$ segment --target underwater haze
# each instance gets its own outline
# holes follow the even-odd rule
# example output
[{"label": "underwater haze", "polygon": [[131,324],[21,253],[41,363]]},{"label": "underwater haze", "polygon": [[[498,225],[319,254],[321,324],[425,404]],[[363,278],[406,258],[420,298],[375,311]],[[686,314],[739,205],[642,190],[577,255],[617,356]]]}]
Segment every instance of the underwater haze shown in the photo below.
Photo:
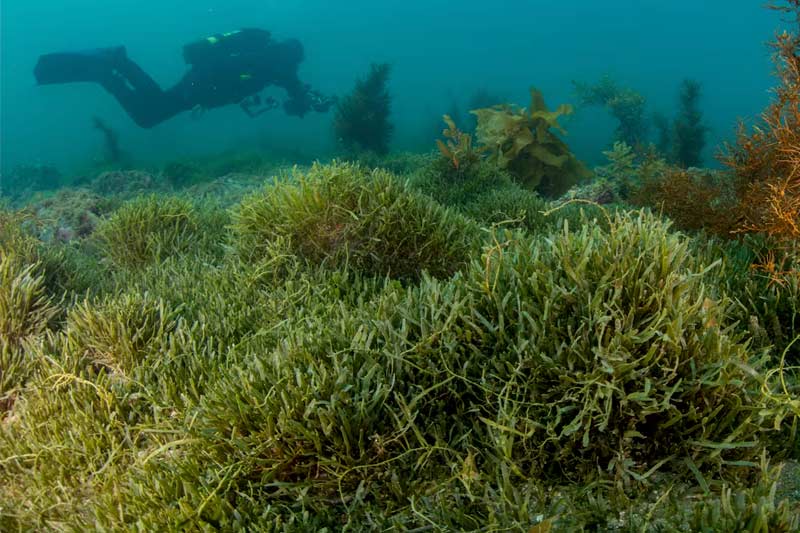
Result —
[{"label": "underwater haze", "polygon": [[800,532],[800,0],[356,1],[222,0],[2,0],[0,167],[0,531],[463,532]]},{"label": "underwater haze", "polygon": [[[511,0],[491,2],[435,0],[421,1],[311,1],[179,0],[168,2],[121,0],[101,3],[95,0],[4,0],[0,5],[2,21],[2,92],[0,153],[2,168],[38,163],[56,166],[65,173],[86,164],[102,152],[102,138],[91,122],[95,115],[118,131],[121,145],[136,161],[149,162],[184,156],[251,147],[316,159],[334,153],[331,114],[311,114],[301,119],[275,111],[251,120],[234,105],[209,111],[197,119],[185,113],[149,130],[137,127],[109,94],[96,84],[36,86],[32,71],[39,54],[125,44],[129,56],[165,88],[178,80],[186,70],[181,53],[182,45],[208,35],[242,27],[257,27],[269,30],[278,38],[296,37],[305,45],[306,59],[300,69],[300,78],[326,94],[344,95],[373,62],[388,62],[392,67],[390,86],[395,127],[392,150],[431,150],[441,114],[451,111],[455,102],[464,110],[471,94],[481,89],[527,106],[527,90],[532,84],[541,90],[550,106],[576,102],[572,81],[594,82],[605,74],[646,96],[648,113],[674,114],[680,80],[691,77],[702,84],[701,108],[710,131],[704,162],[711,163],[716,145],[730,136],[737,119],[756,117],[770,99],[771,65],[765,43],[775,31],[775,15],[764,9],[761,1],[632,0],[556,2]],[[586,163],[597,164],[612,141],[614,122],[601,108],[583,108],[565,122],[570,146]]]}]

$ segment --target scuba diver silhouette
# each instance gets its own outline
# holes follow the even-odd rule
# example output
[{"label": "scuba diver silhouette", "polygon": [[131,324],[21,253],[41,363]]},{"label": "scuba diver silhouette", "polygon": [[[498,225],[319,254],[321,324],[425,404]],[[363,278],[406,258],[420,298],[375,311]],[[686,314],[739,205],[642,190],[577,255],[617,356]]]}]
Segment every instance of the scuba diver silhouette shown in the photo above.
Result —
[{"label": "scuba diver silhouette", "polygon": [[337,100],[333,97],[325,97],[298,79],[297,70],[304,57],[303,45],[296,38],[276,42],[266,30],[249,28],[212,36],[186,45],[183,49],[184,60],[191,67],[173,87],[164,90],[134,62],[128,58],[125,47],[121,46],[83,51],[41,55],[33,72],[39,85],[78,82],[97,82],[114,96],[134,122],[144,128],[150,128],[182,112],[191,110],[195,112],[237,103],[249,116],[254,117],[277,106],[278,102],[270,97],[262,101],[258,93],[267,86],[276,85],[286,90],[288,98],[282,105],[287,114],[301,117],[311,110],[325,113]]}]

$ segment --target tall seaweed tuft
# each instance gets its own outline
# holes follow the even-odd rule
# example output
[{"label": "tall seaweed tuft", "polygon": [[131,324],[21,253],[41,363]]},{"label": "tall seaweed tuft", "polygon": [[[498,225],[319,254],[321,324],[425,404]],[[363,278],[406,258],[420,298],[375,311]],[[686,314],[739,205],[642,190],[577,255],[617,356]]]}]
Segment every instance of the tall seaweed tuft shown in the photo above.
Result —
[{"label": "tall seaweed tuft", "polygon": [[22,262],[35,262],[39,254],[37,254],[39,246],[38,240],[23,229],[26,223],[30,221],[30,215],[21,211],[16,211],[0,207],[0,257],[12,254],[16,255]]},{"label": "tall seaweed tuft", "polygon": [[674,140],[673,138],[674,161],[683,168],[698,167],[702,164],[702,152],[705,146],[708,128],[703,122],[703,117],[698,104],[701,94],[701,85],[697,80],[685,79],[681,85],[679,95],[679,113],[674,122],[673,129]]},{"label": "tall seaweed tuft", "polygon": [[381,155],[388,153],[390,141],[394,128],[389,119],[391,108],[391,96],[387,86],[391,70],[389,63],[371,64],[369,73],[365,78],[358,80],[352,92],[339,101],[336,108],[333,123],[335,141],[348,152],[371,151]]},{"label": "tall seaweed tuft", "polygon": [[69,352],[80,355],[87,365],[106,368],[111,371],[124,375],[129,374],[148,354],[161,351],[152,346],[165,346],[169,341],[169,335],[177,328],[177,312],[168,305],[146,293],[129,293],[113,297],[107,296],[97,301],[88,300],[79,303],[69,312],[64,333]]},{"label": "tall seaweed tuft", "polygon": [[646,101],[645,97],[633,89],[619,86],[615,80],[606,74],[595,84],[573,81],[576,93],[582,105],[591,106],[604,106],[618,122],[614,141],[623,142],[633,147],[643,143],[647,135],[647,125],[645,119],[645,113]]},{"label": "tall seaweed tuft", "polygon": [[499,382],[488,387],[496,392],[495,413],[487,422],[497,442],[514,442],[506,452],[523,472],[561,476],[564,471],[583,478],[611,477],[621,484],[642,481],[663,467],[689,474],[705,471],[736,477],[734,464],[756,466],[764,446],[758,442],[773,423],[757,414],[768,405],[757,376],[766,360],[747,351],[747,345],[732,328],[731,301],[713,293],[705,280],[718,265],[701,265],[693,258],[689,242],[652,215],[616,214],[610,233],[588,225],[575,234],[565,230],[544,242],[506,241],[486,250],[471,279],[474,292],[481,295],[475,308],[482,320],[494,325],[474,334],[493,355],[490,365]]},{"label": "tall seaweed tuft", "polygon": [[47,326],[54,313],[54,307],[45,291],[43,276],[37,272],[37,264],[23,264],[14,254],[0,256],[0,310],[0,341],[13,345],[18,345],[27,338],[42,333]]}]

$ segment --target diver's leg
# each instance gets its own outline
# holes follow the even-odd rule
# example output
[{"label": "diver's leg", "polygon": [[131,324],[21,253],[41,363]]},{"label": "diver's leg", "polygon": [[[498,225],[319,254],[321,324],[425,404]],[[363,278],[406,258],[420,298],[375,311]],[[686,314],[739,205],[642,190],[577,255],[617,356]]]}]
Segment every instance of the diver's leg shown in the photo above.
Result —
[{"label": "diver's leg", "polygon": [[157,124],[149,118],[148,102],[153,102],[152,98],[152,94],[147,97],[130,87],[123,78],[110,72],[100,82],[104,89],[114,97],[134,122],[141,127],[149,128]]},{"label": "diver's leg", "polygon": [[164,93],[159,85],[137,64],[126,56],[114,63],[114,74],[121,76],[135,91],[155,97]]},{"label": "diver's leg", "polygon": [[138,84],[138,86],[133,85],[128,78],[122,76],[115,72],[107,76],[101,83],[104,88],[115,97],[122,107],[136,124],[144,128],[150,128],[166,120],[187,109],[188,108],[169,91],[163,91],[153,82],[153,86]]},{"label": "diver's leg", "polygon": [[54,84],[78,82],[93,82],[98,83],[114,96],[133,120],[142,127],[149,128],[183,110],[177,109],[173,98],[165,94],[154,80],[137,65],[129,59],[123,46],[82,51],[47,54],[41,55],[33,72],[39,84]]},{"label": "diver's leg", "polygon": [[83,51],[41,55],[34,71],[38,84],[52,84],[76,82],[95,82],[101,84],[120,104],[131,118],[141,127],[150,128],[179,113],[192,107],[185,97],[181,82],[168,91],[163,91],[155,81],[134,62],[128,58],[124,46],[104,48]]},{"label": "diver's leg", "polygon": [[124,46],[102,48],[73,52],[67,52],[47,54],[40,56],[34,70],[34,74],[39,84],[55,84],[77,82],[98,82],[120,59],[126,57]]}]

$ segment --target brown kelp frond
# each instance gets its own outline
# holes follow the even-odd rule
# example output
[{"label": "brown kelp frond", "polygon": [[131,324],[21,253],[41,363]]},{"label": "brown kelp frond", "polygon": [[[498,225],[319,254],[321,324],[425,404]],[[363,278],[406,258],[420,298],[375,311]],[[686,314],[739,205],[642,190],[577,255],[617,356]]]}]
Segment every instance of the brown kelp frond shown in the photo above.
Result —
[{"label": "brown kelp frond", "polygon": [[567,145],[549,130],[554,129],[564,132],[558,122],[558,117],[572,113],[571,105],[562,105],[552,113],[547,108],[540,90],[530,88],[531,102],[529,109],[508,105],[470,111],[477,117],[478,123],[476,132],[479,142],[489,149],[489,159],[500,168],[508,171],[525,187],[537,190],[546,196],[558,197],[581,179],[588,177],[590,173],[572,153]]}]

